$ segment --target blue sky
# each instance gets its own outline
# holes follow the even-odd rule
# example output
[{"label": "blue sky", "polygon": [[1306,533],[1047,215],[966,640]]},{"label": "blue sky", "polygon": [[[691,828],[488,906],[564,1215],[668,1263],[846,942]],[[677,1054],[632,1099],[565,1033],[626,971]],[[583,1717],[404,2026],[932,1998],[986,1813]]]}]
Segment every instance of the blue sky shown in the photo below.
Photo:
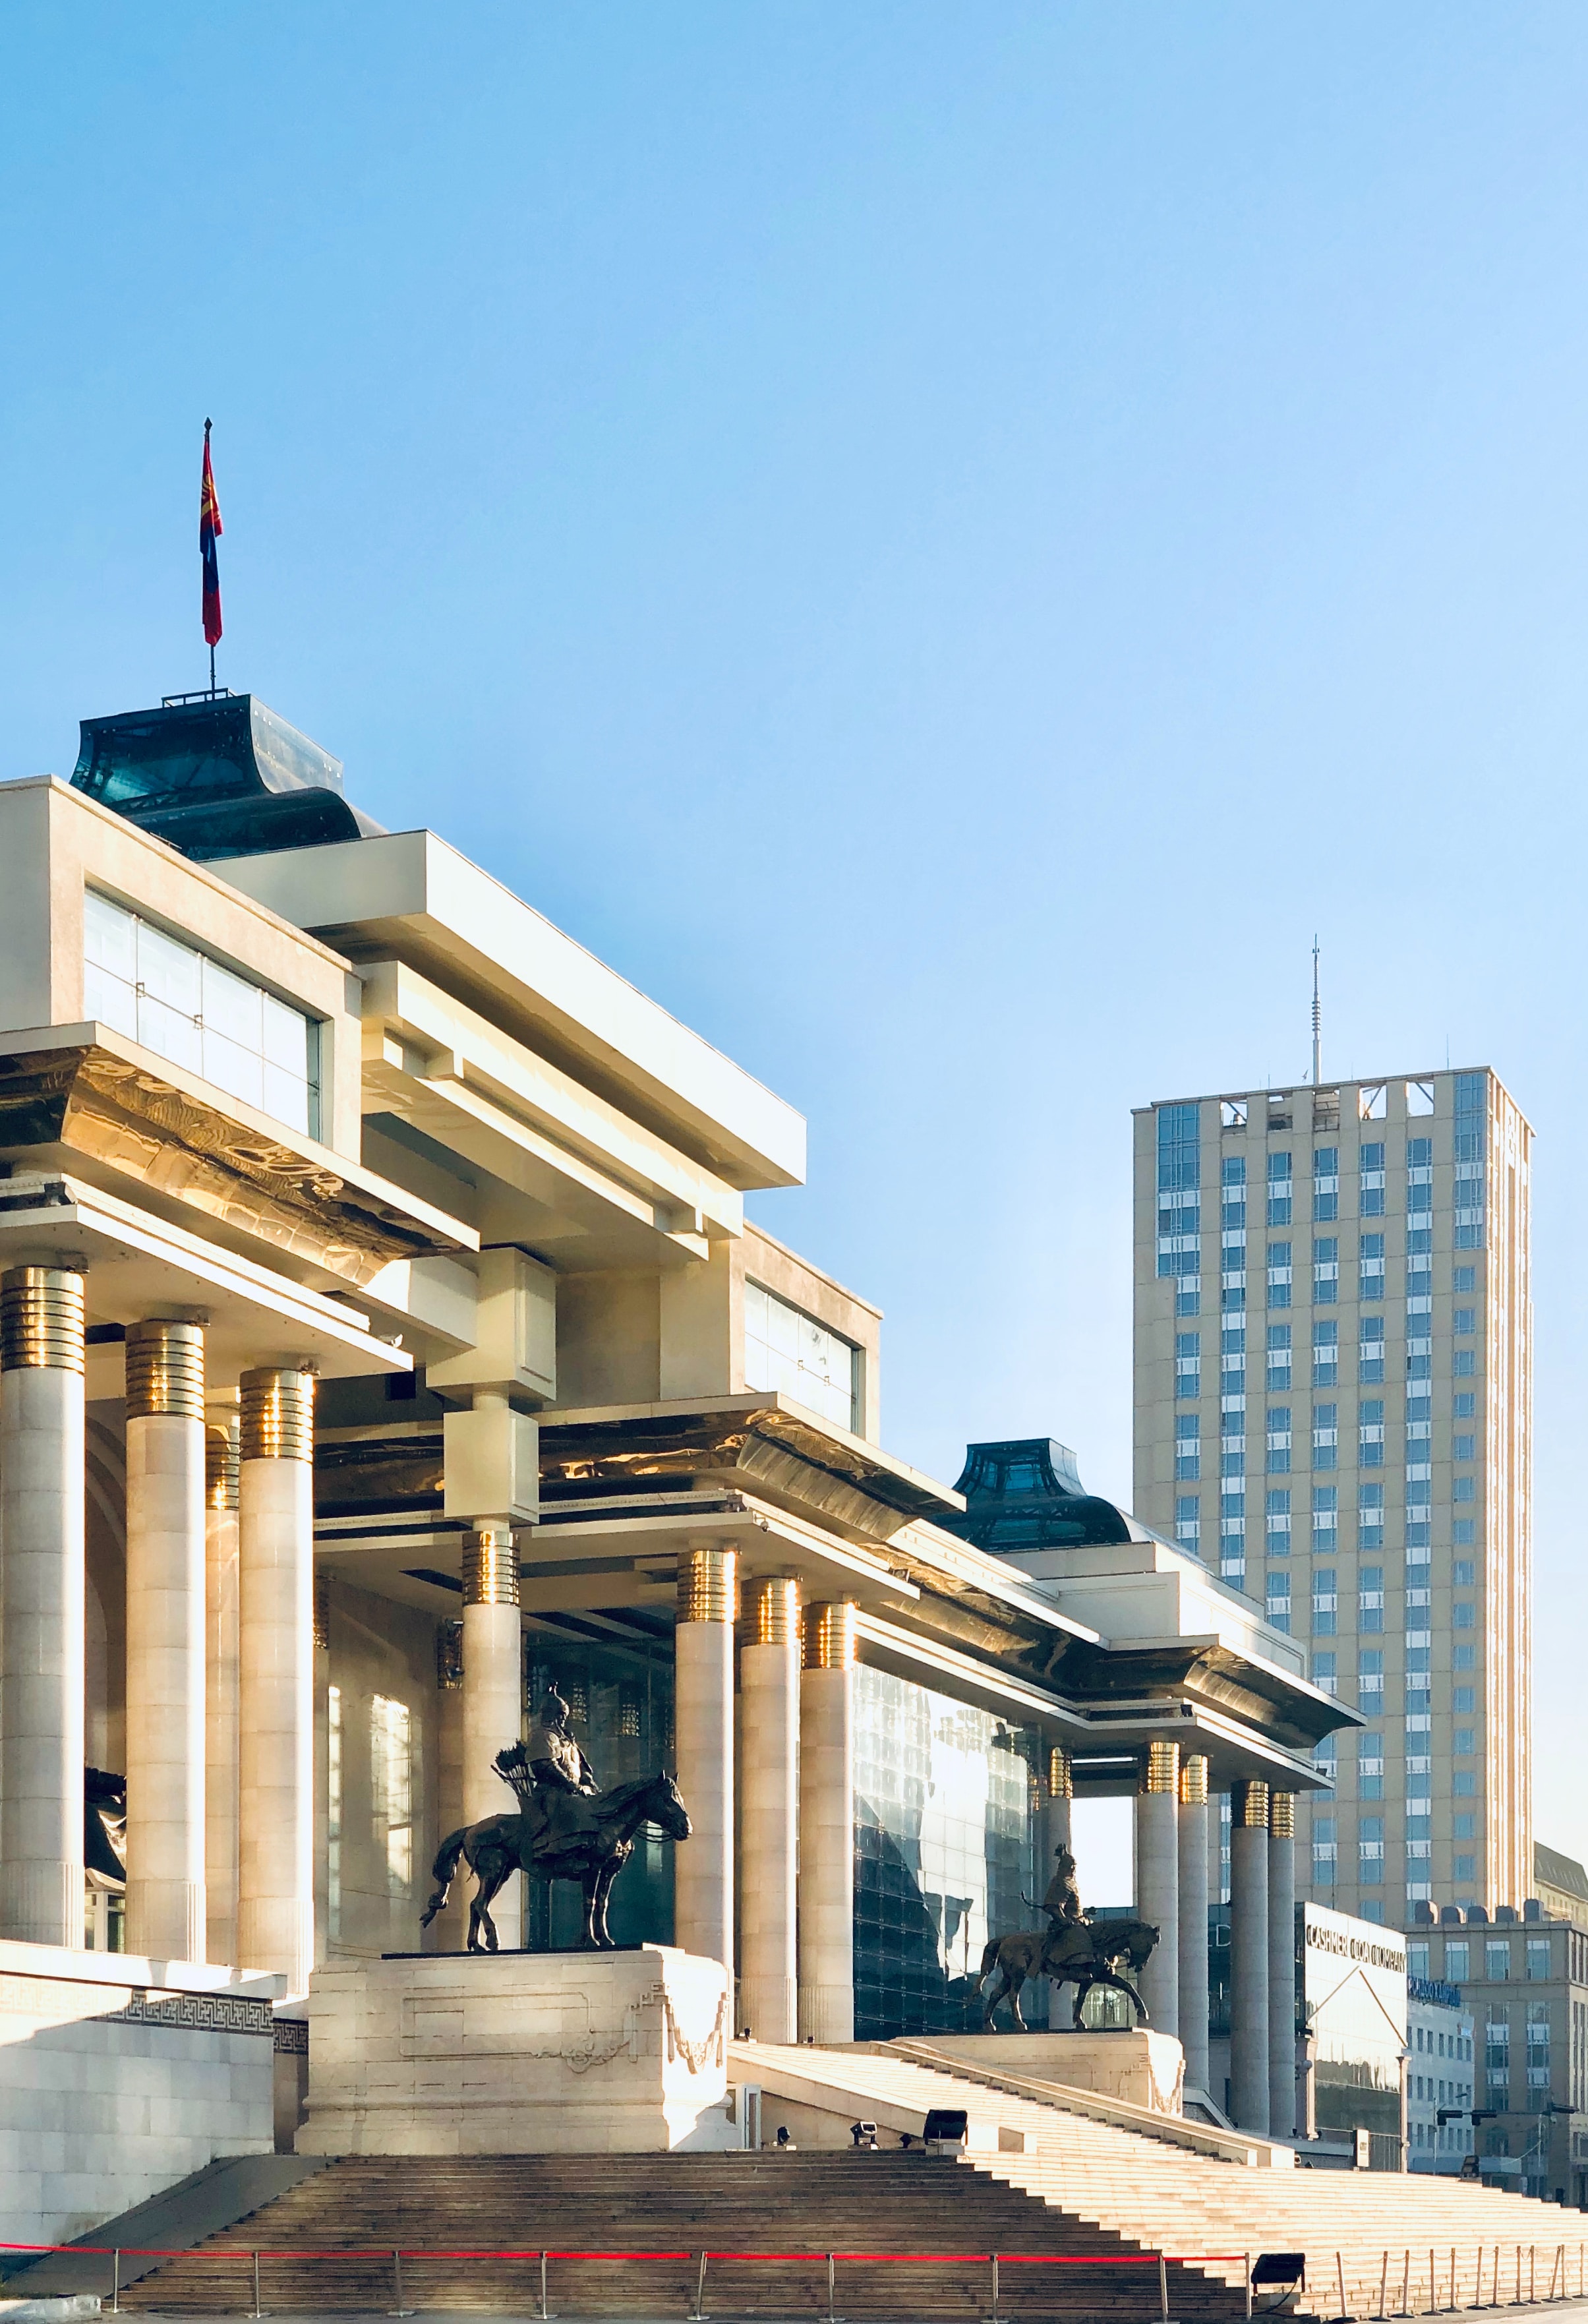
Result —
[{"label": "blue sky", "polygon": [[227,632],[219,667],[346,759],[350,792],[388,825],[431,822],[809,1114],[811,1185],[756,1204],[763,1222],[885,1306],[884,1433],[894,1450],[951,1479],[967,1437],[1046,1431],[1076,1444],[1088,1481],[1129,1495],[1129,1109],[1154,1098],[1304,1073],[1313,929],[1324,945],[1326,1070],[1492,1062],[1536,1124],[1540,1835],[1588,1850],[1572,1697],[1586,1614],[1578,1483],[1585,1274],[1569,1160],[1588,1130],[1579,1040],[1588,475],[1588,16],[1577,6],[892,5],[336,7],[164,5],[9,8],[0,27],[1,777],[71,767],[78,720],[202,682],[195,506],[202,419],[214,415]]}]

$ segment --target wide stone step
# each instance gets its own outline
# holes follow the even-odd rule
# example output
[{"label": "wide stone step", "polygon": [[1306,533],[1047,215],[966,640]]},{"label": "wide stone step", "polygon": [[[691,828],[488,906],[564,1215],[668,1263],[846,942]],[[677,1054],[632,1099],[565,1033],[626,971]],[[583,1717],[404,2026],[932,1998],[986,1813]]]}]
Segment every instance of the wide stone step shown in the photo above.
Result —
[{"label": "wide stone step", "polygon": [[[553,2258],[546,2267],[550,2304],[564,2313],[686,2314],[699,2287],[699,2252],[707,2250],[708,2311],[817,2314],[827,2307],[826,2253],[841,2253],[834,2275],[841,2311],[849,2317],[983,2317],[992,2312],[992,2252],[1001,2252],[999,2313],[1136,2324],[1159,2312],[1159,2266],[1108,2231],[948,2161],[917,2154],[758,2154],[333,2162],[314,2181],[139,2282],[124,2305],[175,2315],[254,2306],[254,2250],[260,2250],[259,2304],[281,2311],[349,2312],[404,2306],[534,2313],[540,2292],[540,2252],[674,2254],[670,2258]],[[1243,2297],[1200,2269],[1169,2267],[1172,2314],[1213,2324],[1244,2315]],[[444,2252],[506,2252],[527,2256],[447,2258]],[[402,2248],[402,2299],[390,2252]]]}]

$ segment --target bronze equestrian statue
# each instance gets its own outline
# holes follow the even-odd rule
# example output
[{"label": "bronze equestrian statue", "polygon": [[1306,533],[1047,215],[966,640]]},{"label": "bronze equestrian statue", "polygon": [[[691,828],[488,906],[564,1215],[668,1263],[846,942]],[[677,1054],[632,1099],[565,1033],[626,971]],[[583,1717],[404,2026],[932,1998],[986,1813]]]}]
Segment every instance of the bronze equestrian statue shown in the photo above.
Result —
[{"label": "bronze equestrian statue", "polygon": [[688,1839],[691,1822],[674,1781],[665,1772],[627,1782],[603,1794],[568,1724],[568,1705],[554,1691],[546,1697],[527,1743],[515,1743],[498,1754],[493,1766],[519,1800],[519,1809],[459,1829],[447,1837],[436,1857],[431,1876],[438,1884],[420,1922],[421,1930],[445,1907],[460,1859],[475,1877],[466,1941],[468,1950],[497,1950],[499,1939],[488,1908],[509,1877],[521,1870],[536,1878],[577,1880],[584,1896],[583,1944],[596,1949],[614,1945],[606,1917],[613,1882],[631,1856],[639,1828],[650,1821],[672,1841]]},{"label": "bronze equestrian statue", "polygon": [[1133,1918],[1095,1921],[1081,1908],[1072,1852],[1062,1842],[1056,1851],[1058,1865],[1044,1896],[1042,1908],[1048,1916],[1048,1928],[990,1939],[983,1954],[979,1981],[983,1986],[996,1969],[1000,1980],[983,2006],[983,2029],[993,2032],[993,2012],[1007,1999],[1016,2031],[1026,2031],[1020,2007],[1020,1989],[1027,1978],[1042,1975],[1076,1987],[1071,2024],[1079,2029],[1083,2003],[1094,1985],[1119,1990],[1131,1998],[1140,2024],[1149,2024],[1148,2009],[1134,1982],[1122,1972],[1122,1963],[1137,1978],[1158,1942],[1160,1931],[1154,1925]]}]

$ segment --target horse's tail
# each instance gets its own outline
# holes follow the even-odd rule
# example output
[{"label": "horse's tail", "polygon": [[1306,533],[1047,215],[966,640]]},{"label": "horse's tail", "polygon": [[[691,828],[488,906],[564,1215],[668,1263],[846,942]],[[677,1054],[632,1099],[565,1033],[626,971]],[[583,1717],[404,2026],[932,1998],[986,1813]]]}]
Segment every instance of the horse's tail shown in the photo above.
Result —
[{"label": "horse's tail", "polygon": [[456,1874],[467,1834],[467,1827],[460,1827],[443,1842],[432,1866],[432,1878],[438,1883],[420,1921],[421,1931],[447,1905],[451,1882]]},{"label": "horse's tail", "polygon": [[983,1982],[998,1964],[999,1950],[1001,1941],[1000,1938],[990,1938],[984,1946],[979,1975],[979,1982]]}]

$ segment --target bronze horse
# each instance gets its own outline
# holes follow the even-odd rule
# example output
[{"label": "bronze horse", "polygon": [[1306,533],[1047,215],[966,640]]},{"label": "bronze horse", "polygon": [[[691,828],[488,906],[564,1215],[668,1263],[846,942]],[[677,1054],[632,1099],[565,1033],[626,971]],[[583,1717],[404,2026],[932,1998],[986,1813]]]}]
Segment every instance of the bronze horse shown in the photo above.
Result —
[{"label": "bronze horse", "polygon": [[1079,2029],[1083,2003],[1094,1985],[1123,1992],[1134,2006],[1140,2024],[1149,2023],[1147,2007],[1134,1983],[1119,1968],[1122,1961],[1138,1977],[1159,1940],[1159,1927],[1133,1918],[1053,1923],[1047,1931],[1020,1932],[989,1940],[983,1952],[978,1983],[983,1986],[996,1969],[1001,1981],[984,2002],[983,2026],[992,2033],[993,2012],[1007,1998],[1016,2031],[1026,2031],[1020,2007],[1020,1989],[1025,1979],[1042,1975],[1076,1987],[1071,2024]]},{"label": "bronze horse", "polygon": [[641,1825],[653,1822],[669,1840],[681,1841],[690,1837],[691,1823],[675,1783],[665,1772],[621,1784],[609,1793],[594,1796],[536,1789],[531,1812],[505,1812],[454,1831],[442,1842],[431,1874],[438,1885],[420,1922],[422,1929],[445,1907],[461,1858],[476,1879],[466,1939],[468,1950],[498,1950],[498,1937],[488,1907],[507,1880],[520,1869],[537,1878],[577,1880],[584,1891],[584,1945],[606,1949],[614,1944],[606,1922],[612,1883],[629,1858]]}]

